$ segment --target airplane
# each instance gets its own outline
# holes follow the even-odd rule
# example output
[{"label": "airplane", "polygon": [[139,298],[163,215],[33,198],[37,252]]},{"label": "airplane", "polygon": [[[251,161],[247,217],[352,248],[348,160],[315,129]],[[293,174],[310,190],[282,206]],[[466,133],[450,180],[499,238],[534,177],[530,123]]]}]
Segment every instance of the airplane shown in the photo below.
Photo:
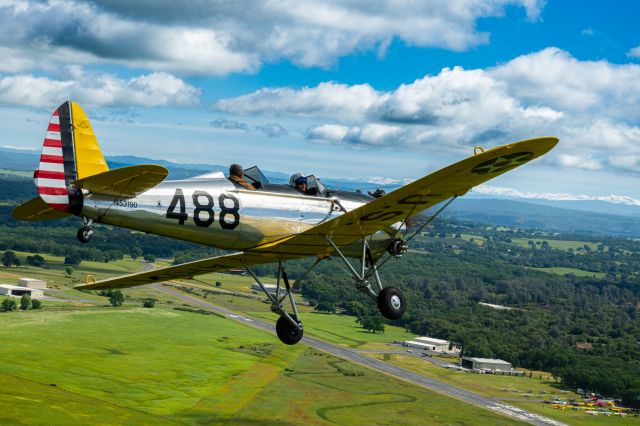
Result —
[{"label": "airplane", "polygon": [[[346,266],[357,289],[372,298],[385,318],[397,321],[406,311],[406,299],[398,288],[382,285],[378,271],[385,262],[406,252],[408,242],[455,199],[480,184],[544,155],[559,142],[555,137],[535,138],[486,150],[476,146],[472,156],[414,181],[386,194],[382,190],[367,194],[329,189],[316,176],[306,176],[307,188],[304,194],[291,185],[272,183],[256,166],[244,169],[244,177],[256,190],[249,190],[219,173],[182,180],[165,181],[169,171],[161,165],[137,165],[110,170],[86,114],[76,102],[66,101],[54,111],[48,126],[38,168],[33,175],[39,196],[15,208],[12,214],[15,220],[35,221],[56,219],[76,215],[84,221],[76,236],[84,244],[91,239],[95,222],[235,251],[235,253],[98,281],[87,278],[86,283],[75,288],[81,290],[116,289],[180,279],[191,279],[198,275],[242,268],[252,275],[269,300],[273,312],[277,314],[276,333],[283,343],[293,345],[303,337],[303,328],[292,288],[324,259],[335,258]],[[271,263],[277,264],[275,295],[269,292],[251,267]],[[285,262],[306,257],[316,258],[310,267],[291,285],[287,276]],[[441,203],[441,207],[412,235],[408,236],[407,221],[422,211]]]}]

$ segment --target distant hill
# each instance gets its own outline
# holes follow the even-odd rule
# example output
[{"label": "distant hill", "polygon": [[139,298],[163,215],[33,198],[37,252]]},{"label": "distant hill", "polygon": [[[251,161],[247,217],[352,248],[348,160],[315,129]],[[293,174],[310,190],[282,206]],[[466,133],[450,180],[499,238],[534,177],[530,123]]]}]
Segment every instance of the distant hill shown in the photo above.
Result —
[{"label": "distant hill", "polygon": [[508,200],[462,198],[457,200],[446,210],[445,217],[453,218],[496,225],[552,231],[567,233],[594,234],[635,238],[640,237],[640,217],[636,217],[568,209],[539,204]]}]

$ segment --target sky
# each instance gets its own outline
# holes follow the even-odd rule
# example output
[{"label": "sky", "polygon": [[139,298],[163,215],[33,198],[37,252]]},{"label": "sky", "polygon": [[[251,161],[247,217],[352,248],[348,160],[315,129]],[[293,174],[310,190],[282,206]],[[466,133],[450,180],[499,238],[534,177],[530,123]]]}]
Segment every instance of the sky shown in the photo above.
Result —
[{"label": "sky", "polygon": [[343,1],[324,0],[208,1],[139,0],[67,1],[0,0],[0,145],[39,151],[51,112],[67,99],[78,102],[88,115],[105,155],[134,155],[185,163],[258,165],[262,169],[287,173],[301,172],[327,178],[365,178],[403,181],[417,178],[471,155],[476,144],[486,148],[549,134],[560,138],[560,144],[545,157],[496,179],[481,189],[485,193],[529,194],[531,198],[578,197],[640,203],[640,65],[640,1],[507,0]]}]

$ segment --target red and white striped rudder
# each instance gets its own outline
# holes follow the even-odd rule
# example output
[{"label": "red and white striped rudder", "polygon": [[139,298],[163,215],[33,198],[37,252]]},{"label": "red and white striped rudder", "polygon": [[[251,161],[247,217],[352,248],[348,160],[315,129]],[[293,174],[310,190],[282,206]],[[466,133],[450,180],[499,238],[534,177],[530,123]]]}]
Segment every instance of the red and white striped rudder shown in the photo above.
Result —
[{"label": "red and white striped rudder", "polygon": [[38,167],[34,173],[34,181],[39,195],[45,203],[58,210],[66,212],[74,213],[78,206],[78,196],[82,196],[70,184],[76,180],[75,159],[71,121],[70,102],[65,102],[54,111],[48,126]]}]

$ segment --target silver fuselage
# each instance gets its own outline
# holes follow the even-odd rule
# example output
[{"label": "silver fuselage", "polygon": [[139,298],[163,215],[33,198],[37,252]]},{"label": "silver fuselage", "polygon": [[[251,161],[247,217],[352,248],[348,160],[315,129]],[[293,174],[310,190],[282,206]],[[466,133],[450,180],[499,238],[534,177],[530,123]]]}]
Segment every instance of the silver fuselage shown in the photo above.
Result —
[{"label": "silver fuselage", "polygon": [[[270,185],[263,190],[247,190],[239,188],[225,178],[195,178],[181,181],[167,181],[133,198],[115,198],[86,194],[81,214],[97,222],[229,250],[244,250],[300,233],[314,226],[365,204],[370,198],[358,193],[332,192],[328,195],[308,196],[285,185]],[[381,231],[374,236],[378,248],[384,247],[384,242],[392,237],[389,233]]]}]

